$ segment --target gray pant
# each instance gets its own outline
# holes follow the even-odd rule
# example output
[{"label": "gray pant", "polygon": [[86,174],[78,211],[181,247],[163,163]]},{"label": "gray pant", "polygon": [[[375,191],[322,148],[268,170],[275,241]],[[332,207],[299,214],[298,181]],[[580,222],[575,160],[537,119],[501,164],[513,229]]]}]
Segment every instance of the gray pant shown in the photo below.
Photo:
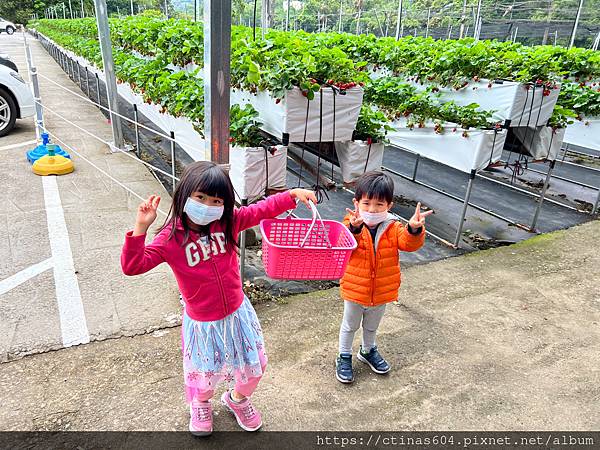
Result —
[{"label": "gray pant", "polygon": [[352,345],[354,336],[362,321],[363,334],[362,341],[362,347],[364,351],[369,351],[375,344],[376,332],[383,317],[385,310],[386,304],[372,307],[363,306],[357,303],[344,300],[344,312],[339,337],[339,353],[352,353]]}]

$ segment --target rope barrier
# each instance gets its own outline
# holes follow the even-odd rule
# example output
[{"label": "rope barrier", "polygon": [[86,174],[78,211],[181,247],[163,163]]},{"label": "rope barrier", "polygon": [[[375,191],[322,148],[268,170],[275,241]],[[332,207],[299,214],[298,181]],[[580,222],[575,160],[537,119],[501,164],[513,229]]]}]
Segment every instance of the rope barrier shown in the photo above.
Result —
[{"label": "rope barrier", "polygon": [[92,100],[85,96],[81,95],[76,92],[69,89],[63,86],[47,77],[43,75],[38,73],[38,76],[44,79],[78,97],[92,104],[97,107],[117,116],[130,122],[135,125],[136,124],[141,128],[145,129],[163,138],[174,142],[179,145],[183,147],[183,144],[179,142],[171,137],[158,131],[152,129],[138,122],[108,108]]}]

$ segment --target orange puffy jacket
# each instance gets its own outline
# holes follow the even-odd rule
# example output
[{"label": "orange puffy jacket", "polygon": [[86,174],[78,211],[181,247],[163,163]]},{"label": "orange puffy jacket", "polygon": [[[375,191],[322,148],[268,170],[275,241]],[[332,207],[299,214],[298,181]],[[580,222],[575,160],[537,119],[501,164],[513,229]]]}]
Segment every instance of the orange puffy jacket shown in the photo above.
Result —
[{"label": "orange puffy jacket", "polygon": [[[425,238],[425,231],[424,226],[420,234],[416,235],[410,234],[407,228],[395,220],[387,220],[378,227],[374,243],[369,230],[365,225],[359,234],[354,234],[358,245],[351,255],[348,265],[340,283],[342,299],[352,301],[367,306],[376,306],[397,300],[401,279],[399,256],[399,251],[416,251],[423,245]],[[344,219],[344,225],[349,226],[349,214]]]}]

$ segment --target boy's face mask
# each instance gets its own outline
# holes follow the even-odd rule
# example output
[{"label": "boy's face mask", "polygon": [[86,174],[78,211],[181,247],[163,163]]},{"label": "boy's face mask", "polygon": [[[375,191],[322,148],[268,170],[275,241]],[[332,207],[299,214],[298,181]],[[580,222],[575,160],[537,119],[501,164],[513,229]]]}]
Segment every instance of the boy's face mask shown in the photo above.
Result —
[{"label": "boy's face mask", "polygon": [[224,206],[208,206],[189,197],[184,206],[184,211],[193,223],[200,225],[206,225],[221,218],[224,210]]},{"label": "boy's face mask", "polygon": [[364,211],[360,211],[360,215],[363,219],[363,220],[366,225],[371,227],[379,224],[386,220],[388,216],[388,210],[382,212],[376,213],[371,213]]}]

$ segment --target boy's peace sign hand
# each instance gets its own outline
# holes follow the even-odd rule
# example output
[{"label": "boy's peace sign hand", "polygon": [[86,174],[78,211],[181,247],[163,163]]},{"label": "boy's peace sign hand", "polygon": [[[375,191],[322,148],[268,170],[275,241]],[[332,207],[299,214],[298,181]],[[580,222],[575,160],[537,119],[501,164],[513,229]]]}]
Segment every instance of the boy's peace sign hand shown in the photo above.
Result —
[{"label": "boy's peace sign hand", "polygon": [[361,226],[363,222],[363,218],[360,216],[360,212],[358,206],[358,202],[354,201],[355,207],[354,211],[346,207],[346,211],[351,215],[349,217],[350,223],[353,227],[357,228]]},{"label": "boy's peace sign hand", "polygon": [[151,195],[146,201],[141,203],[138,207],[135,231],[141,231],[143,235],[155,220],[157,216],[157,210],[161,199],[160,196],[155,195]]},{"label": "boy's peace sign hand", "polygon": [[418,202],[416,207],[415,212],[409,221],[409,224],[413,230],[415,230],[425,225],[425,218],[430,215],[434,212],[433,210],[422,212],[420,211],[422,203]]}]

